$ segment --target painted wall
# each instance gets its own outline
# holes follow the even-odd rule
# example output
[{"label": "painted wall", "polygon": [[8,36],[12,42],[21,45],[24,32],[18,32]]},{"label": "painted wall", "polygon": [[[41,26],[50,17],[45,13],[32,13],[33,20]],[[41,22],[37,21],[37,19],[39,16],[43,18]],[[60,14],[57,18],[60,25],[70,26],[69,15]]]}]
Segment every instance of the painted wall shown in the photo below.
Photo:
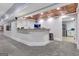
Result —
[{"label": "painted wall", "polygon": [[74,38],[75,34],[75,30],[73,31],[70,29],[72,28],[76,29],[75,22],[76,21],[73,21],[65,23],[67,24],[67,35],[69,36],[73,36]]},{"label": "painted wall", "polygon": [[67,25],[67,30],[70,30],[71,28],[75,28],[75,21],[71,21],[66,23]]},{"label": "painted wall", "polygon": [[[54,35],[55,40],[61,41],[62,39],[62,19],[60,18],[56,18],[52,19],[52,21],[44,21],[42,24],[42,28],[49,28],[50,29],[50,33],[53,33]],[[49,19],[48,18],[48,20],[49,20]]]},{"label": "painted wall", "polygon": [[33,29],[34,27],[33,26],[35,22],[34,21],[26,20],[25,20],[21,18],[20,17],[17,21],[17,28],[25,27],[23,28],[26,29]]}]

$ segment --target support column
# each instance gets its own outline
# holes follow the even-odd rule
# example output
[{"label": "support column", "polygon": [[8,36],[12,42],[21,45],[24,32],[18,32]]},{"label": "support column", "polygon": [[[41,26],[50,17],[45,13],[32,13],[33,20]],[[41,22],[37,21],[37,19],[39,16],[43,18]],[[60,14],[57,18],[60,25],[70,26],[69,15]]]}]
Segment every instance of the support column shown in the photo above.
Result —
[{"label": "support column", "polygon": [[77,9],[77,14],[76,25],[76,37],[77,49],[79,49],[79,3]]},{"label": "support column", "polygon": [[4,26],[4,32],[6,32],[6,28],[7,24],[4,24],[3,28]]},{"label": "support column", "polygon": [[14,20],[11,24],[11,32],[17,32],[17,28],[16,25],[17,27],[17,22],[15,21]]}]

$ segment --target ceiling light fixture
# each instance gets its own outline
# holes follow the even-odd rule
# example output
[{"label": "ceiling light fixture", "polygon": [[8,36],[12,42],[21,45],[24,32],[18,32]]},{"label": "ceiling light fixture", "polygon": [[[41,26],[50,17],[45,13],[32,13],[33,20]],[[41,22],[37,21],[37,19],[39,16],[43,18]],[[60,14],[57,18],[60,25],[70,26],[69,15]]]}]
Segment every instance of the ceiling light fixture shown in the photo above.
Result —
[{"label": "ceiling light fixture", "polygon": [[68,15],[61,15],[60,18],[64,18],[68,17]]},{"label": "ceiling light fixture", "polygon": [[1,19],[1,22],[3,22],[3,19]]},{"label": "ceiling light fixture", "polygon": [[76,18],[71,18],[71,20],[74,20]]},{"label": "ceiling light fixture", "polygon": [[48,22],[52,22],[54,19],[51,17],[50,16],[47,20]]},{"label": "ceiling light fixture", "polygon": [[8,15],[5,15],[5,19],[8,19],[9,18]]},{"label": "ceiling light fixture", "polygon": [[32,18],[34,16],[31,15],[30,17]]},{"label": "ceiling light fixture", "polygon": [[42,23],[45,21],[42,19],[41,19],[37,22]]},{"label": "ceiling light fixture", "polygon": [[43,15],[45,13],[41,12],[40,14]]},{"label": "ceiling light fixture", "polygon": [[62,8],[58,7],[57,10],[60,10]]}]

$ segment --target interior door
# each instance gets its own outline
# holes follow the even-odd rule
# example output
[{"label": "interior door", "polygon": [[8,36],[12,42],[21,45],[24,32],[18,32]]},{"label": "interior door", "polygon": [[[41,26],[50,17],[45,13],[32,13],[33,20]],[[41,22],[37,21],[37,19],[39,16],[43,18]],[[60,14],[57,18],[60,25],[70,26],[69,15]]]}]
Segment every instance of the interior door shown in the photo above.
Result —
[{"label": "interior door", "polygon": [[67,37],[67,28],[66,24],[62,24],[62,29],[63,33],[62,31],[64,37]]}]

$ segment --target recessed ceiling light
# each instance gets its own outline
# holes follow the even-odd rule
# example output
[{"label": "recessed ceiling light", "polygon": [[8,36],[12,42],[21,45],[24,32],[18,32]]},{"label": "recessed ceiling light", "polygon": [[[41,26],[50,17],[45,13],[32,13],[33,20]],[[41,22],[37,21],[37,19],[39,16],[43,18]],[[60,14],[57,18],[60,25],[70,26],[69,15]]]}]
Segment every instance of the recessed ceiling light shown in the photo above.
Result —
[{"label": "recessed ceiling light", "polygon": [[62,8],[58,7],[57,10],[60,10]]},{"label": "recessed ceiling light", "polygon": [[59,17],[64,18],[69,17],[66,15],[62,15]]},{"label": "recessed ceiling light", "polygon": [[8,17],[8,15],[5,15],[5,19],[9,18]]},{"label": "recessed ceiling light", "polygon": [[0,20],[3,21],[3,19]]},{"label": "recessed ceiling light", "polygon": [[53,20],[52,16],[51,18],[50,16],[47,20],[48,22],[52,22]]},{"label": "recessed ceiling light", "polygon": [[43,15],[45,13],[41,12],[40,14]]},{"label": "recessed ceiling light", "polygon": [[74,20],[76,18],[71,18],[71,20]]},{"label": "recessed ceiling light", "polygon": [[32,15],[29,17],[34,17]]},{"label": "recessed ceiling light", "polygon": [[37,22],[42,23],[45,21],[42,19],[41,19]]}]

